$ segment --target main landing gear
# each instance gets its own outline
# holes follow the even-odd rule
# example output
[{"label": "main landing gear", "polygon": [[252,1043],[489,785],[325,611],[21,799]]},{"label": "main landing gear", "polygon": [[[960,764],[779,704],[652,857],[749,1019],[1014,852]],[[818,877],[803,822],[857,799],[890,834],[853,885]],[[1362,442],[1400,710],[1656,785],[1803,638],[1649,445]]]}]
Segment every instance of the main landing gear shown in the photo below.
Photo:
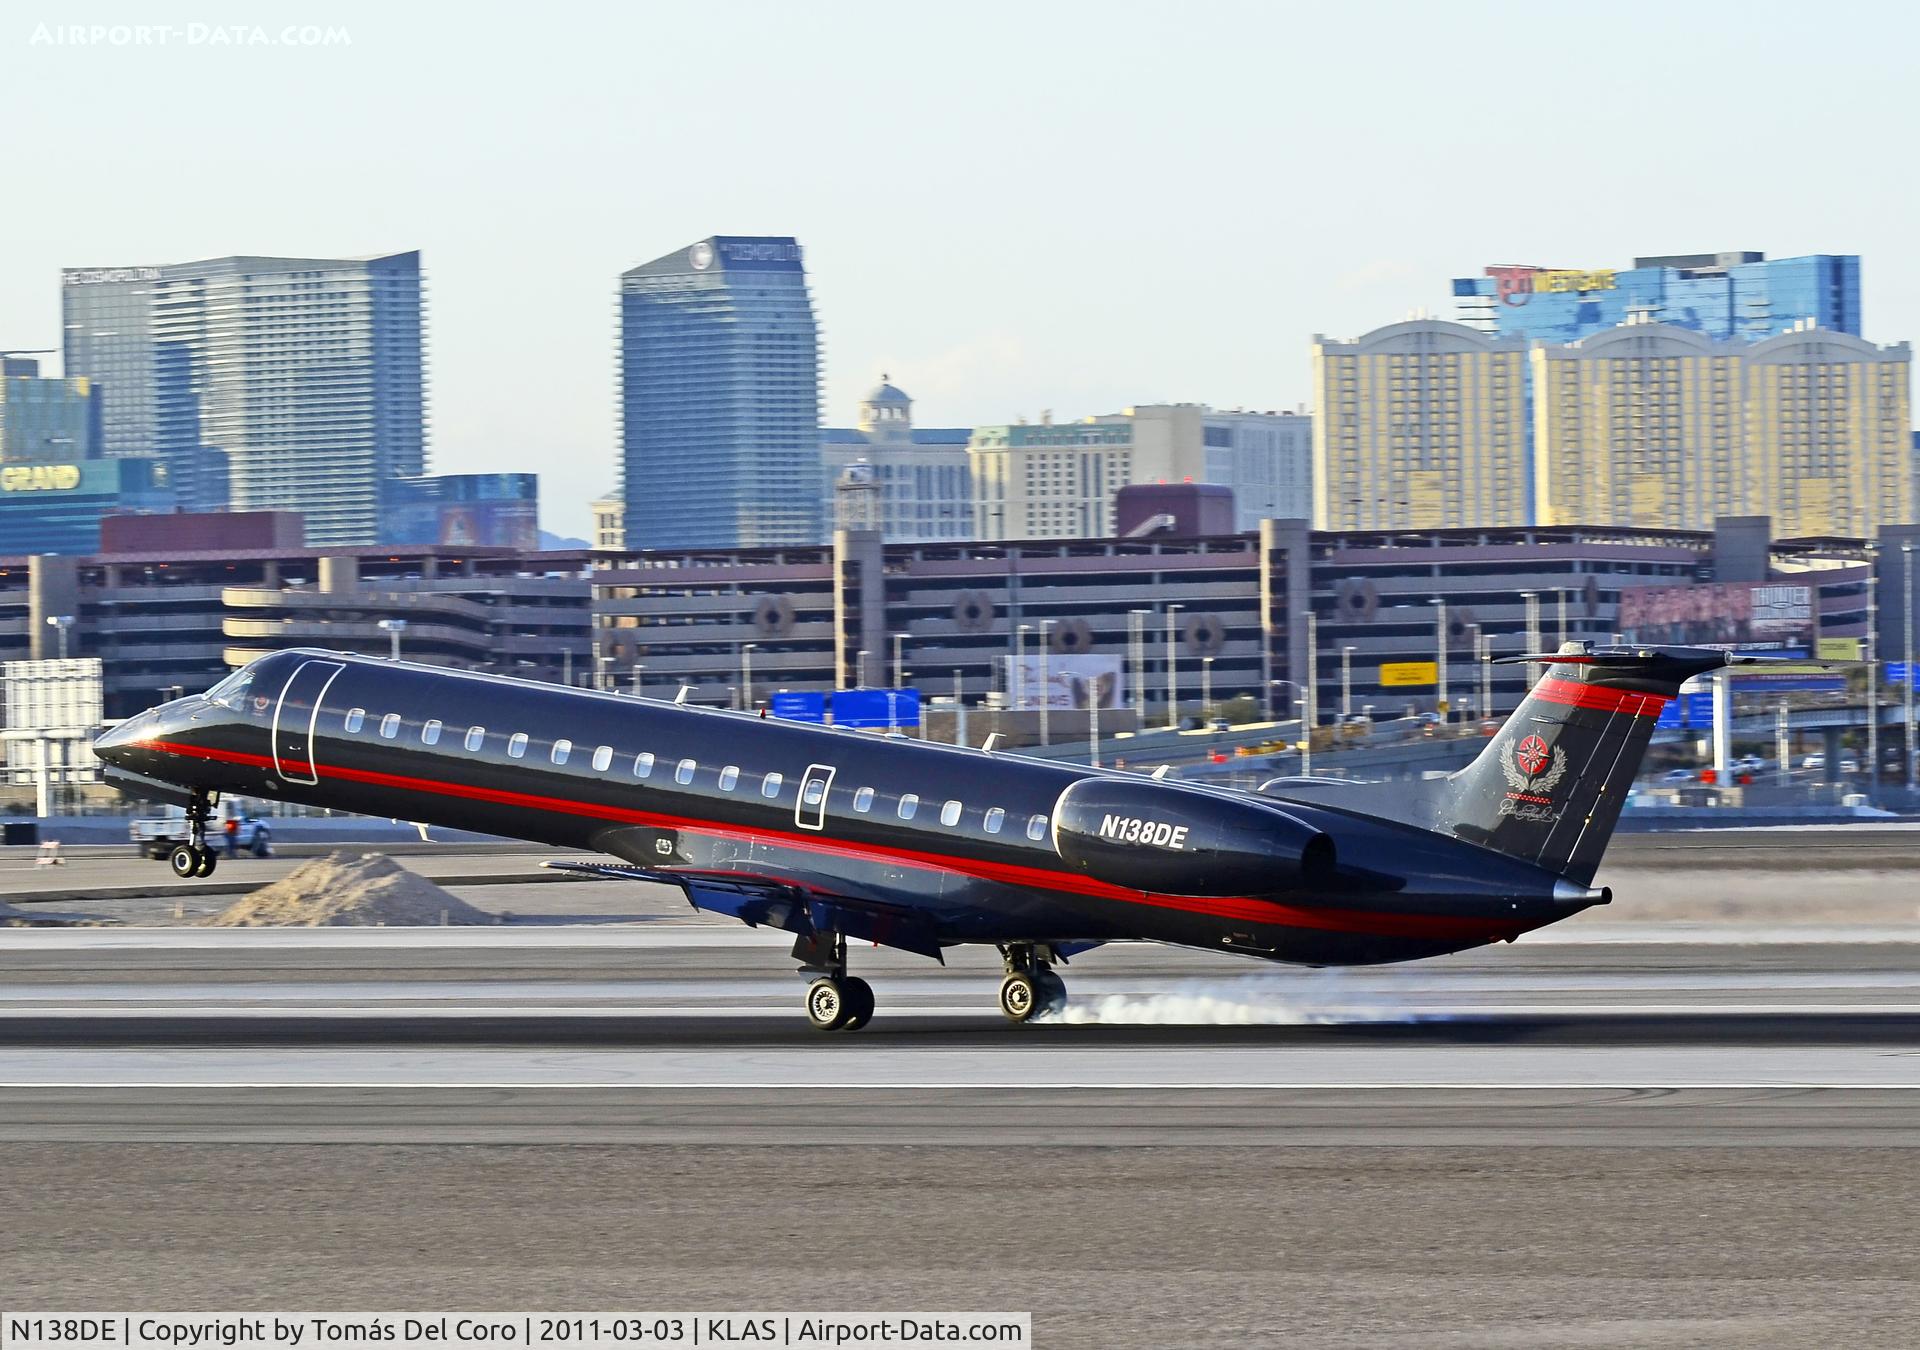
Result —
[{"label": "main landing gear", "polygon": [[1066,983],[1051,967],[1053,953],[1049,947],[1029,944],[1013,944],[1001,947],[1006,973],[999,990],[999,1005],[1003,1014],[1014,1023],[1025,1022],[1042,1013],[1057,1013],[1065,1007],[1067,999]]},{"label": "main landing gear", "polygon": [[190,841],[176,846],[168,854],[168,862],[173,874],[182,879],[211,877],[217,865],[217,856],[206,844],[206,831],[215,799],[203,789],[193,789],[186,809]]},{"label": "main landing gear", "polygon": [[801,962],[801,973],[817,976],[808,987],[805,1004],[808,1019],[815,1028],[823,1031],[860,1030],[868,1024],[875,1012],[875,997],[870,985],[862,979],[846,974],[846,939],[839,933],[816,933],[798,938],[793,949],[793,956]]}]

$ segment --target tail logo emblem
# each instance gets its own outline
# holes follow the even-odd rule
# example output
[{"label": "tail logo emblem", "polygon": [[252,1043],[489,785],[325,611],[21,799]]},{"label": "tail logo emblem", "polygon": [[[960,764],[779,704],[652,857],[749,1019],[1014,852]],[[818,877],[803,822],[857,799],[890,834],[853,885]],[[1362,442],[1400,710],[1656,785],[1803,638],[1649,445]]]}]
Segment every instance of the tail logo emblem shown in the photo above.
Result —
[{"label": "tail logo emblem", "polygon": [[1549,824],[1557,820],[1560,814],[1549,794],[1567,774],[1568,766],[1565,751],[1537,734],[1530,734],[1516,743],[1508,738],[1501,760],[1503,774],[1510,788],[1500,806],[1499,815],[1535,823]]},{"label": "tail logo emblem", "polygon": [[1521,741],[1514,754],[1515,762],[1522,772],[1530,778],[1539,775],[1549,762],[1550,755],[1547,743],[1539,735],[1530,735]]}]

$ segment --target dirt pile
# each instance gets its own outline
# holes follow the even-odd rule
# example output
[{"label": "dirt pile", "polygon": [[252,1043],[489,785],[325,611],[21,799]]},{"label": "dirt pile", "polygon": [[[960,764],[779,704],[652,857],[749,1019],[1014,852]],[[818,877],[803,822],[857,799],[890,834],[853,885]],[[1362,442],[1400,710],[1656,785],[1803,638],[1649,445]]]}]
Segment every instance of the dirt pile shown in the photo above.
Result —
[{"label": "dirt pile", "polygon": [[204,926],[241,927],[292,926],[402,926],[491,925],[499,919],[456,898],[440,886],[401,867],[386,855],[337,852],[313,859],[281,879],[243,897],[220,913],[201,921]]}]

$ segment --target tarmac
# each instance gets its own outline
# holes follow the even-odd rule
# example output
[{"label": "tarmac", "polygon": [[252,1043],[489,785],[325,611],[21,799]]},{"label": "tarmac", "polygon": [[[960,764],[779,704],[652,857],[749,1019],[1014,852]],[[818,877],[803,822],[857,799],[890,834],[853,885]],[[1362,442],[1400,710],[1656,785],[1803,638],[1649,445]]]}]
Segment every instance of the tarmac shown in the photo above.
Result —
[{"label": "tarmac", "polygon": [[1038,1345],[1910,1345],[1920,1308],[1910,1234],[1920,1192],[1920,922],[1912,873],[1920,835],[1779,837],[1616,852],[1617,903],[1516,943],[1405,967],[1312,972],[1148,946],[1110,945],[1071,962],[1067,1018],[1013,1028],[992,1007],[998,957],[963,949],[944,966],[881,948],[852,954],[880,1001],[867,1031],[823,1036],[805,1027],[785,937],[693,916],[674,896],[617,882],[454,884],[473,903],[514,896],[515,922],[478,929],[212,930],[178,925],[166,899],[154,926],[0,930],[0,1114],[9,1163],[0,1281],[12,1307],[879,1307],[1033,1311]]}]

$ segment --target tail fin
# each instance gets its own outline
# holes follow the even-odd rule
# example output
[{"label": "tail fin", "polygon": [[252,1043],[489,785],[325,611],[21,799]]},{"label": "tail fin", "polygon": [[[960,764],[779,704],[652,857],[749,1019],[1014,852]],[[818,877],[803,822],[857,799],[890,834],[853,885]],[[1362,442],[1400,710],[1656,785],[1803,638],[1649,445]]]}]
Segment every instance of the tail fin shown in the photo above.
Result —
[{"label": "tail fin", "polygon": [[1657,717],[1687,679],[1728,665],[1753,663],[1761,658],[1702,647],[1632,648],[1569,643],[1559,653],[1503,658],[1503,663],[1544,662],[1550,668],[1477,759],[1441,783],[1438,798],[1429,802],[1435,828],[1535,864],[1584,885],[1592,881],[1651,738]]}]

